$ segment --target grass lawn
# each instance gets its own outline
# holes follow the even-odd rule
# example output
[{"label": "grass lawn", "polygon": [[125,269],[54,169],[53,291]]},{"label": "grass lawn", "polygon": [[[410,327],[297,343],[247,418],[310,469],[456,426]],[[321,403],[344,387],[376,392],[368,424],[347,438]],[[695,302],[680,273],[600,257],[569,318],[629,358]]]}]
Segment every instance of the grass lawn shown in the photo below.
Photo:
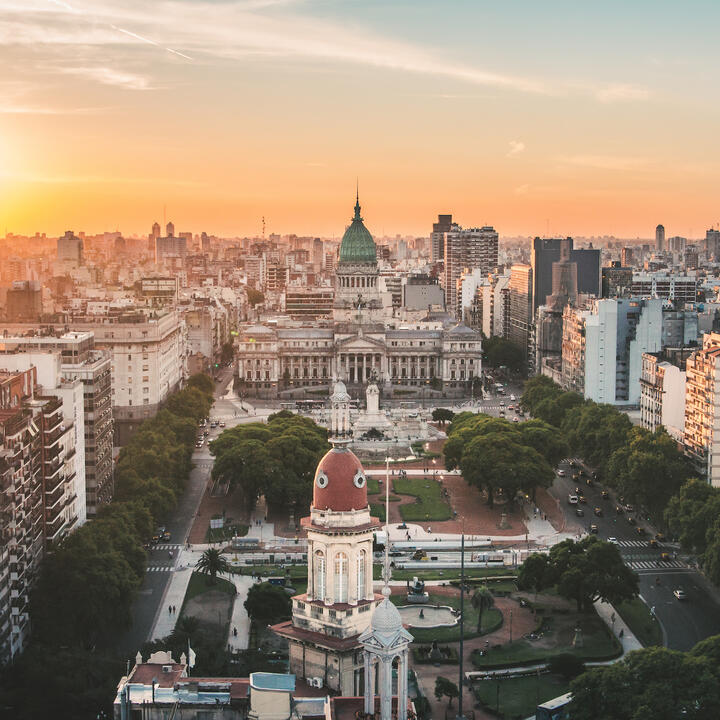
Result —
[{"label": "grass lawn", "polygon": [[260,574],[265,580],[269,577],[284,577],[288,569],[292,584],[298,594],[305,594],[307,587],[307,583],[308,569],[307,565],[289,565],[284,568],[276,565],[248,565],[246,566],[240,566],[233,571],[238,574],[245,575]]},{"label": "grass lawn", "polygon": [[184,602],[197,596],[209,591],[216,590],[226,593],[230,595],[234,595],[236,591],[235,584],[222,577],[217,577],[215,584],[209,584],[210,580],[210,576],[197,572],[193,572],[185,594]]},{"label": "grass lawn", "polygon": [[[480,656],[477,652],[473,654],[473,663],[479,669],[546,662],[551,656],[562,653],[570,653],[578,656],[584,660],[596,660],[607,659],[620,653],[620,644],[594,611],[590,613],[571,614],[546,618],[550,625],[546,629],[542,640],[533,641],[522,638],[510,644],[505,644],[498,648],[492,648],[488,654]],[[578,624],[582,628],[583,647],[576,648],[571,645],[574,633],[571,628]]]},{"label": "grass lawn", "polygon": [[[442,628],[409,628],[416,644],[429,643],[435,641],[442,643],[460,641],[460,627],[456,626]],[[465,616],[464,631],[464,639],[478,637],[477,626],[478,613],[472,606],[469,596],[465,596],[464,609]],[[499,610],[492,608],[483,612],[481,634],[493,631],[502,624],[502,616]],[[429,605],[443,605],[459,609],[460,603],[460,597],[450,597],[443,595],[436,595],[429,593]],[[391,595],[391,601],[396,605],[407,605],[406,598],[402,595]]]},{"label": "grass lawn", "polygon": [[369,495],[376,494],[380,492],[380,485],[378,481],[377,477],[372,476],[368,476],[366,481],[367,485],[367,491]]},{"label": "grass lawn", "polygon": [[473,689],[475,696],[485,707],[494,712],[498,706],[499,699],[499,717],[508,719],[533,717],[537,705],[564,694],[568,691],[568,682],[554,675],[546,673],[525,677],[505,679],[500,681],[493,680],[479,681],[474,684]]},{"label": "grass lawn", "polygon": [[638,639],[644,646],[662,645],[662,631],[658,622],[651,614],[647,605],[639,597],[632,600],[615,606],[618,613]]},{"label": "grass lawn", "polygon": [[216,529],[208,528],[206,535],[206,542],[211,543],[229,541],[235,536],[241,537],[247,535],[248,529],[248,525],[242,524],[229,524],[222,528]]},{"label": "grass lawn", "polygon": [[[435,570],[431,569],[426,570],[422,569],[394,569],[392,571],[392,580],[411,580],[415,577],[424,580],[446,580],[448,581],[460,579],[460,569]],[[503,568],[488,568],[486,569],[475,569],[465,572],[465,576],[466,582],[471,582],[495,576],[501,576],[506,577],[513,573]],[[381,566],[376,565],[374,571],[374,579],[381,579]]]},{"label": "grass lawn", "polygon": [[423,522],[449,520],[452,515],[449,505],[443,497],[441,484],[433,479],[424,477],[416,478],[412,477],[404,478],[394,477],[393,482],[393,490],[396,494],[413,496],[418,498],[418,502],[400,507],[400,513],[404,521]]}]

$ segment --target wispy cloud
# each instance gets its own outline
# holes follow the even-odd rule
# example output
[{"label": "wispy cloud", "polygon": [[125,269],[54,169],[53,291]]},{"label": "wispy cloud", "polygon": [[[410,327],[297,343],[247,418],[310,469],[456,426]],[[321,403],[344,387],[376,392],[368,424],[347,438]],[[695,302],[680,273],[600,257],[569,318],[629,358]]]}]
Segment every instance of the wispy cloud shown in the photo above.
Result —
[{"label": "wispy cloud", "polygon": [[648,89],[631,84],[621,83],[613,83],[598,88],[595,92],[595,98],[599,101],[605,103],[628,101],[643,101],[647,100],[652,96]]},{"label": "wispy cloud", "polygon": [[506,152],[506,157],[514,157],[518,155],[524,151],[526,147],[524,142],[520,141],[512,140],[509,143],[509,149],[507,153]]},{"label": "wispy cloud", "polygon": [[136,74],[101,66],[80,66],[78,67],[67,67],[59,69],[61,73],[82,77],[107,85],[119,87],[131,90],[147,90],[151,88],[148,78]]},{"label": "wispy cloud", "polygon": [[579,155],[561,156],[559,160],[561,164],[579,166],[605,170],[614,170],[623,171],[643,169],[649,165],[647,158],[586,154],[577,154]]}]

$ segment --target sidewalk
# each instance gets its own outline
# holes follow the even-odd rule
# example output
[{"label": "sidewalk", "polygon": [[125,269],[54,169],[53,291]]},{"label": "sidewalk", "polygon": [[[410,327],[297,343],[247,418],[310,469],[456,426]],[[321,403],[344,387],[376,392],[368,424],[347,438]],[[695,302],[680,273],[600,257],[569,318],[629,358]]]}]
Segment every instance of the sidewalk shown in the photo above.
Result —
[{"label": "sidewalk", "polygon": [[[233,574],[229,579],[234,583],[237,590],[234,600],[228,635],[228,646],[233,651],[244,650],[248,648],[250,627],[250,620],[244,605],[249,588],[254,584],[255,580],[250,576],[245,576]],[[237,636],[234,635],[233,629],[237,629]]]}]

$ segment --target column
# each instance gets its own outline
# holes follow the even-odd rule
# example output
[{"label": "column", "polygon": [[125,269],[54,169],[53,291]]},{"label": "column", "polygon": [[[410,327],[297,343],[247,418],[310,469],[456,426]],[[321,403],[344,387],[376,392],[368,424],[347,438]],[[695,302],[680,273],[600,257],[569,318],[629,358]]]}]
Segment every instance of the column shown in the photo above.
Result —
[{"label": "column", "polygon": [[363,383],[364,383],[367,377],[366,359],[367,357],[365,353],[363,353],[363,372],[362,379]]},{"label": "column", "polygon": [[404,650],[399,656],[398,669],[398,684],[397,693],[398,699],[397,720],[407,720],[407,701],[408,691],[407,687],[408,657],[408,651]]},{"label": "column", "polygon": [[349,356],[347,353],[345,356],[345,383],[349,382]]},{"label": "column", "polygon": [[380,714],[381,720],[392,720],[392,657],[380,657],[380,671],[381,675],[380,680]]},{"label": "column", "polygon": [[374,714],[374,684],[375,669],[372,657],[366,650],[364,653],[364,671],[365,675],[364,690],[364,710],[366,714]]}]

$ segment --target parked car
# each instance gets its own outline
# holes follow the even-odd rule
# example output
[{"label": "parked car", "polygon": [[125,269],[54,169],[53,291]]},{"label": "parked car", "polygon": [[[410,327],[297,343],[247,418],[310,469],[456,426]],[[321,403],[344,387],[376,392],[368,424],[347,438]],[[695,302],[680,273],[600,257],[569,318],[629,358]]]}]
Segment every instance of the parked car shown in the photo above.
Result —
[{"label": "parked car", "polygon": [[557,470],[557,475],[560,477],[565,477],[566,473],[565,470],[561,469]]},{"label": "parked car", "polygon": [[589,530],[591,534],[598,534],[598,526],[595,524],[591,524]]},{"label": "parked car", "polygon": [[618,515],[620,515],[624,513],[624,510],[621,505],[616,505],[615,510]]},{"label": "parked car", "polygon": [[660,560],[663,561],[670,561],[672,558],[671,553],[667,552],[662,552],[660,555]]},{"label": "parked car", "polygon": [[603,512],[601,507],[597,506],[594,509],[594,514],[599,517],[603,515]]},{"label": "parked car", "polygon": [[578,501],[581,503],[586,504],[587,502],[587,500],[584,495],[580,494],[579,496],[578,494]]},{"label": "parked car", "polygon": [[618,541],[616,537],[609,537],[607,542],[617,545],[619,544]]}]

